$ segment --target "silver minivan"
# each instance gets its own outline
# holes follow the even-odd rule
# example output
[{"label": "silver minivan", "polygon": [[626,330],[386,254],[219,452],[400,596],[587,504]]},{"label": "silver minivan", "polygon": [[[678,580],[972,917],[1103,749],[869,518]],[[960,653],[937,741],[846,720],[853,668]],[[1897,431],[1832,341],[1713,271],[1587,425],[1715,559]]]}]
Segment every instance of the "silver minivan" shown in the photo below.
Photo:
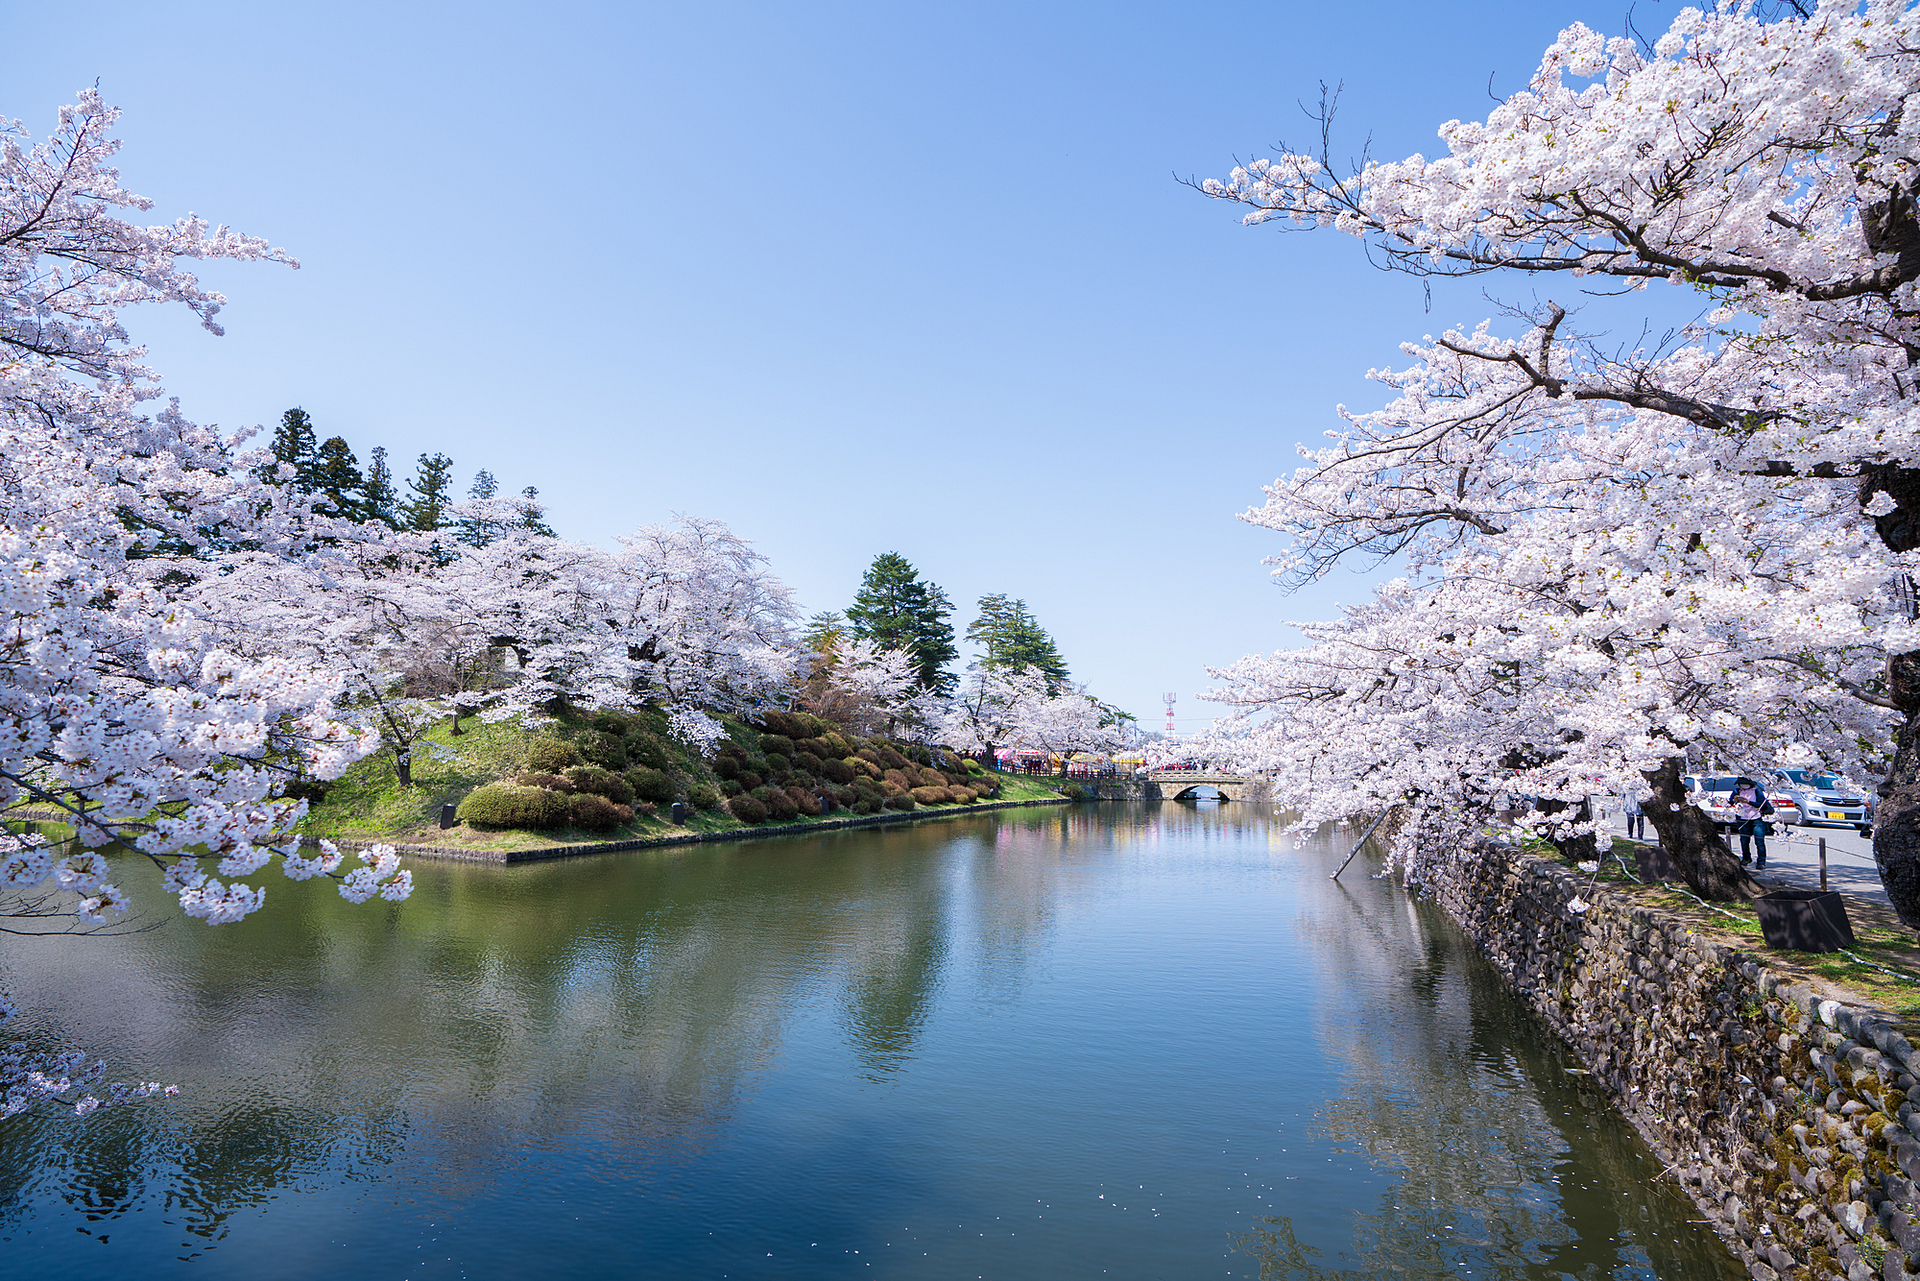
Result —
[{"label": "silver minivan", "polygon": [[1841,825],[1855,827],[1862,835],[1872,832],[1872,804],[1868,796],[1836,775],[1802,768],[1781,768],[1776,771],[1770,790],[1772,794],[1791,798],[1804,816],[1802,821],[1810,825]]}]

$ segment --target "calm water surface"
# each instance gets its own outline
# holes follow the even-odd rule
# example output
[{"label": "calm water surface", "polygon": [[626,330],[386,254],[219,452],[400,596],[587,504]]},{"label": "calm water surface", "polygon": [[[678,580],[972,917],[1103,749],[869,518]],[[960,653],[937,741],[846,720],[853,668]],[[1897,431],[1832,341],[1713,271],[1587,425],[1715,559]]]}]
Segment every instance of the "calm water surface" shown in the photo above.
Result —
[{"label": "calm water surface", "polygon": [[123,1075],[179,1081],[180,1099],[90,1117],[0,1121],[0,1256],[10,1273],[37,1277],[539,1277],[587,1273],[669,1278],[1741,1277],[1635,1137],[1442,917],[1356,867],[1332,884],[1341,841],[1291,842],[1263,809],[1100,805],[503,869],[419,863],[410,903],[353,908],[315,887],[271,880],[267,910],[234,927],[175,920],[140,936],[0,943],[0,987],[17,997],[27,1038],[91,1046]]}]

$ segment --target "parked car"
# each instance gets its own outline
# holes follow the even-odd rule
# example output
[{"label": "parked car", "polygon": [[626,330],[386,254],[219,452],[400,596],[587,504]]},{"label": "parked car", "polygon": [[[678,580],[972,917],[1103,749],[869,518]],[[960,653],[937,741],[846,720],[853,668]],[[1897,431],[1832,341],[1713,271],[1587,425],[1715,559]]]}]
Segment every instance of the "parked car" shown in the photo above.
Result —
[{"label": "parked car", "polygon": [[[1738,779],[1751,776],[1729,774],[1689,775],[1683,777],[1689,802],[1705,811],[1714,821],[1719,832],[1730,832],[1740,821],[1733,813],[1730,803]],[[1804,822],[1804,812],[1790,795],[1777,791],[1771,780],[1762,779],[1762,790],[1774,807],[1774,813],[1765,820],[1773,825],[1789,825]]]},{"label": "parked car", "polygon": [[1861,790],[1853,787],[1837,775],[1799,768],[1777,769],[1769,794],[1790,797],[1805,815],[1804,821],[1811,825],[1841,825],[1855,827],[1862,835],[1872,832],[1872,800]]}]

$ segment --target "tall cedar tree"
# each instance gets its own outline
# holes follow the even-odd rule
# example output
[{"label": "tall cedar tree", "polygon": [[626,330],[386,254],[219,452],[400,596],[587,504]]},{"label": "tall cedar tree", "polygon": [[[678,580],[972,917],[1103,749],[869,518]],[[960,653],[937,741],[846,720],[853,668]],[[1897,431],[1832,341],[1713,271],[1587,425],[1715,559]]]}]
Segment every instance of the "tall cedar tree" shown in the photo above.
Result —
[{"label": "tall cedar tree", "polygon": [[452,501],[450,496],[452,460],[443,453],[423,454],[418,457],[416,475],[406,483],[413,496],[402,505],[401,515],[406,527],[414,531],[429,532],[440,530],[445,522],[445,511]]},{"label": "tall cedar tree", "polygon": [[366,499],[366,481],[359,468],[356,456],[343,438],[337,436],[328,439],[319,446],[314,469],[314,491],[319,497],[315,508],[321,515],[352,520],[368,519]]},{"label": "tall cedar tree", "polygon": [[311,493],[316,489],[315,472],[317,461],[317,442],[311,419],[302,408],[295,407],[284,412],[281,423],[275,430],[271,446],[273,462],[262,471],[262,478],[270,483],[282,483],[276,468],[282,464],[290,466],[294,473],[291,482],[298,493]]},{"label": "tall cedar tree", "polygon": [[377,446],[370,451],[370,462],[365,475],[363,503],[367,518],[397,529],[400,524],[398,501],[388,457],[388,452],[384,446]]},{"label": "tall cedar tree", "polygon": [[946,668],[957,656],[953,630],[948,621],[952,604],[940,586],[921,580],[913,566],[896,552],[880,554],[868,569],[854,603],[845,612],[855,638],[866,640],[885,650],[904,649],[910,653],[921,688],[944,696],[951,692],[957,678]]},{"label": "tall cedar tree", "polygon": [[1044,678],[1050,695],[1057,695],[1069,680],[1068,668],[1056,644],[1028,610],[1023,600],[1010,600],[1004,593],[981,597],[978,603],[979,615],[967,629],[966,639],[984,649],[982,664],[988,668],[1014,671],[1035,670]]},{"label": "tall cedar tree", "polygon": [[538,501],[539,489],[535,486],[529,485],[522,490],[522,501],[519,505],[520,518],[518,524],[532,534],[547,537],[557,537],[555,531],[545,519],[546,506]]},{"label": "tall cedar tree", "polygon": [[[500,522],[474,517],[464,517],[457,521],[456,539],[463,544],[476,547],[484,546],[500,537],[502,532]],[[483,468],[477,472],[469,492],[469,498],[476,501],[492,500],[498,493],[498,484],[491,472]]]}]

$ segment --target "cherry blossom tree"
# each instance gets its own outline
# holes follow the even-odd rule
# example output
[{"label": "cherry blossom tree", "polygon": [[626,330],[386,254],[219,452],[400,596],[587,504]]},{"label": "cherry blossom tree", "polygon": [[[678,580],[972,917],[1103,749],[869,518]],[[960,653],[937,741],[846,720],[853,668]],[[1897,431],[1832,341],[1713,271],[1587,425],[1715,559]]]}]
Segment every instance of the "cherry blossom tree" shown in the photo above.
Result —
[{"label": "cherry blossom tree", "polygon": [[[1246,207],[1247,223],[1340,230],[1364,239],[1385,265],[1417,274],[1518,274],[1626,294],[1664,280],[1702,294],[1703,317],[1664,344],[1605,345],[1554,302],[1518,312],[1519,336],[1455,330],[1407,347],[1410,367],[1376,374],[1397,396],[1380,412],[1353,415],[1247,518],[1290,537],[1277,573],[1298,584],[1357,554],[1403,559],[1410,573],[1397,618],[1364,611],[1312,636],[1310,652],[1225,668],[1223,696],[1244,710],[1223,736],[1296,778],[1305,758],[1378,799],[1417,797],[1433,811],[1521,787],[1566,799],[1551,774],[1653,795],[1649,816],[1697,886],[1723,897],[1738,889],[1731,858],[1677,792],[1681,765],[1818,757],[1844,770],[1886,770],[1875,855],[1902,919],[1920,923],[1920,658],[1911,562],[1920,542],[1920,446],[1911,412],[1920,267],[1919,177],[1907,103],[1920,73],[1920,40],[1907,4],[1831,4],[1772,22],[1745,6],[1683,11],[1652,48],[1568,27],[1528,84],[1482,121],[1442,125],[1446,154],[1340,171],[1330,161],[1331,104],[1322,107],[1319,151],[1248,163],[1204,191]],[[1419,725],[1411,739],[1381,738],[1378,760],[1328,737],[1377,716]],[[1443,650],[1463,665],[1447,691],[1406,676]],[[1461,700],[1474,688],[1515,694],[1492,715]],[[1255,730],[1262,706],[1300,739]],[[1433,835],[1414,826],[1399,857]]]}]

